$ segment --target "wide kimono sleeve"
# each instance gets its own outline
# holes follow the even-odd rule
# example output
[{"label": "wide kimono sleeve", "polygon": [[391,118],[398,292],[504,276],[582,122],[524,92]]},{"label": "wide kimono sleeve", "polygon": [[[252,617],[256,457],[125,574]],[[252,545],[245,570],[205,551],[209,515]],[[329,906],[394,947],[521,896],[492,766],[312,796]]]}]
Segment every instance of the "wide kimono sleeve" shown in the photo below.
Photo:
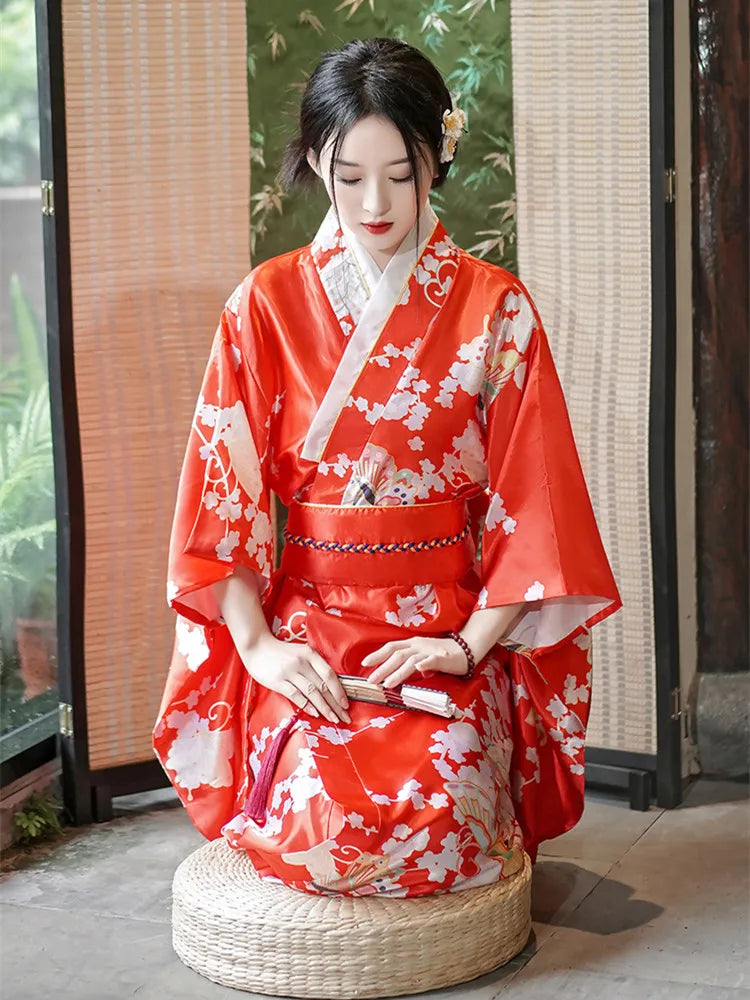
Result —
[{"label": "wide kimono sleeve", "polygon": [[257,572],[262,592],[266,589],[272,568],[273,547],[268,470],[271,409],[267,388],[273,372],[264,360],[253,325],[255,318],[249,294],[250,278],[230,298],[221,315],[199,393],[178,486],[175,512],[170,541],[168,571],[168,599],[174,610],[199,625],[215,623],[220,617],[211,585],[232,574],[238,564]]},{"label": "wide kimono sleeve", "polygon": [[211,840],[219,835],[247,778],[242,766],[246,748],[245,702],[253,687],[220,614],[213,584],[231,575],[240,564],[256,573],[264,592],[271,576],[273,551],[269,480],[272,420],[273,365],[265,354],[259,334],[262,324],[252,305],[251,274],[228,300],[219,320],[195,409],[179,482],[169,550],[167,597],[176,614],[174,648],[153,736],[154,751],[197,827]]},{"label": "wide kimono sleeve", "polygon": [[523,610],[499,644],[507,648],[513,692],[514,753],[512,771],[517,813],[531,855],[540,841],[561,834],[579,819],[583,806],[585,732],[589,711],[591,684],[591,626],[617,610],[621,602],[596,523],[580,463],[561,386],[540,317],[524,285],[515,278],[513,287],[505,294],[492,322],[482,398],[486,425],[487,468],[489,501],[482,533],[481,556],[482,587],[476,608],[523,604]]}]

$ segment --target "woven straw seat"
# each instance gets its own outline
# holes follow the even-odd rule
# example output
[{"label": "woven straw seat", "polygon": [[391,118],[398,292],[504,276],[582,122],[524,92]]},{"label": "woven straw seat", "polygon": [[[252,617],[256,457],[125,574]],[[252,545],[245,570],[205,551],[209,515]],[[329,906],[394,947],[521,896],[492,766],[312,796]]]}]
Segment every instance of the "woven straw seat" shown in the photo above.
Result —
[{"label": "woven straw seat", "polygon": [[463,982],[493,970],[515,956],[525,945],[530,931],[531,864],[527,856],[522,870],[507,880],[489,886],[409,899],[312,895],[257,876],[245,852],[233,850],[222,838],[202,846],[180,863],[173,881],[173,945],[183,963],[215,982],[246,991],[282,996],[332,998],[376,997],[415,993]]}]

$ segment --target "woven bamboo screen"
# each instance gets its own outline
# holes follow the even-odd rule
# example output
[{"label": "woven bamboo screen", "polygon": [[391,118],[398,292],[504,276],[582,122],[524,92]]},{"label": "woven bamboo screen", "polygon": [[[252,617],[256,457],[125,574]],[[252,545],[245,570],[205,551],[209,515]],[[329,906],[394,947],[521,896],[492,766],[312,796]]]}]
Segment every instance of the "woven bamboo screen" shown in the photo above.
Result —
[{"label": "woven bamboo screen", "polygon": [[171,3],[113,0],[65,0],[62,6],[69,181],[74,343],[84,481],[86,546],[85,659],[91,769],[152,759],[150,736],[171,653],[173,618],[165,603],[166,554],[178,473],[204,366],[223,302],[248,269],[249,132],[247,102],[244,4],[238,0],[181,0]]},{"label": "woven bamboo screen", "polygon": [[592,713],[588,741],[592,746],[647,753],[656,752],[655,683],[648,465],[649,443],[649,381],[651,326],[650,242],[649,15],[647,0],[593,3],[588,0],[511,0],[511,22],[519,272],[538,304],[561,376],[598,521],[624,601],[624,610],[595,629]]}]

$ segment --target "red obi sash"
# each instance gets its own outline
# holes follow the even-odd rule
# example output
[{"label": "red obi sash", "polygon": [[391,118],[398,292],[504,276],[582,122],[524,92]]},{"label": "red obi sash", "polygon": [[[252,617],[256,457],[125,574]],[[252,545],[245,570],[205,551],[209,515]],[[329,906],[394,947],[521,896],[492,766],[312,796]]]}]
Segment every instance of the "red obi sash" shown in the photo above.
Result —
[{"label": "red obi sash", "polygon": [[469,506],[466,498],[455,498],[435,503],[386,506],[342,506],[294,502],[290,505],[280,569],[284,574],[320,583],[380,586],[399,586],[416,582],[448,582],[460,579],[474,564],[475,546],[471,526]]}]

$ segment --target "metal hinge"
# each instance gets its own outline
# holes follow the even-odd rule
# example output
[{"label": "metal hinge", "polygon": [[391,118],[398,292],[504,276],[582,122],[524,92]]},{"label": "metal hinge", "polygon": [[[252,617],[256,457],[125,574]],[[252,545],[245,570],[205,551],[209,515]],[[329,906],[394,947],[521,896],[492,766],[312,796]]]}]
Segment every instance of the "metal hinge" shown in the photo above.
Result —
[{"label": "metal hinge", "polygon": [[62,736],[72,738],[74,734],[73,729],[73,718],[72,705],[61,702],[59,704],[59,731]]},{"label": "metal hinge", "polygon": [[679,686],[671,690],[671,698],[672,708],[671,719],[678,722],[682,715],[681,700],[681,690]]},{"label": "metal hinge", "polygon": [[672,204],[675,200],[676,194],[676,173],[675,168],[671,167],[665,170],[665,201]]},{"label": "metal hinge", "polygon": [[53,181],[47,180],[41,180],[42,206],[42,213],[46,216],[54,216],[54,186]]}]

